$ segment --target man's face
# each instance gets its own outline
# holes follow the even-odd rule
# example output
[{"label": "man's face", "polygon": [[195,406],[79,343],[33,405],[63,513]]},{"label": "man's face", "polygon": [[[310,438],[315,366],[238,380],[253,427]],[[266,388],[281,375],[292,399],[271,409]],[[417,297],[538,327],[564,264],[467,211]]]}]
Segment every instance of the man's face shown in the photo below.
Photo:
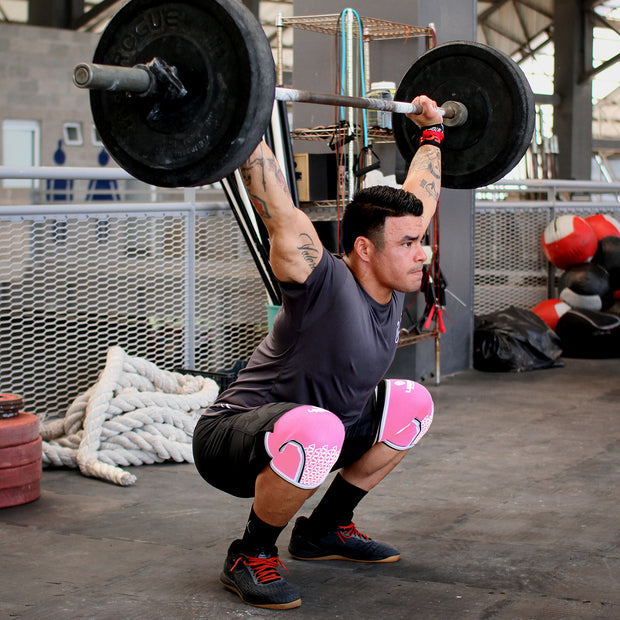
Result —
[{"label": "man's face", "polygon": [[423,221],[421,217],[409,215],[398,217],[390,217],[386,218],[383,236],[383,244],[375,247],[373,269],[375,276],[380,283],[387,288],[404,292],[413,292],[419,290],[423,274],[423,264],[426,259],[426,254],[422,246],[422,238],[424,234]]}]

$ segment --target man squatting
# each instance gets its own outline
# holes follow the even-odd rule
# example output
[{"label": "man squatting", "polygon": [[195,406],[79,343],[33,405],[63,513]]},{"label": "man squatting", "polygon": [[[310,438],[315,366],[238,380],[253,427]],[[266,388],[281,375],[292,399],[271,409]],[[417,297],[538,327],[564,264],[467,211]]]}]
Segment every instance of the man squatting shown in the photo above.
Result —
[{"label": "man squatting", "polygon": [[435,212],[440,191],[442,119],[435,102],[423,95],[413,101],[422,105],[422,114],[407,116],[422,129],[419,145],[401,189],[379,186],[359,190],[345,210],[342,223],[343,258],[331,254],[322,245],[312,222],[302,210],[295,208],[284,177],[271,151],[262,141],[240,170],[254,207],[266,225],[270,241],[270,263],[282,291],[282,306],[267,337],[261,342],[235,381],[199,419],[194,432],[194,458],[199,473],[210,485],[237,497],[255,498],[243,536],[230,544],[220,581],[250,605],[284,610],[301,605],[300,595],[278,572],[277,536],[333,470],[339,472],[310,516],[296,519],[288,549],[292,557],[301,560],[341,559],[362,562],[393,562],[401,558],[398,549],[362,534],[352,521],[354,509],[424,435],[433,420],[433,402],[426,388],[412,381],[383,379],[396,353],[404,295],[419,290],[426,256],[421,241]]}]

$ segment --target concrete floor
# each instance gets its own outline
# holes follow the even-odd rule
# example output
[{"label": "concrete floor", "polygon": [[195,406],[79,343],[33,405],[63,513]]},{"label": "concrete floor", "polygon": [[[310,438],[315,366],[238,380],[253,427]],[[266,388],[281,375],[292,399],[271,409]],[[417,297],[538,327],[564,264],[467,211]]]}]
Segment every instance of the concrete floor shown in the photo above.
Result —
[{"label": "concrete floor", "polygon": [[[291,526],[280,537],[281,556],[289,571],[288,579],[302,592],[302,607],[279,612],[248,607],[219,583],[218,576],[230,540],[241,534],[251,501],[232,498],[203,484],[191,463],[136,467],[137,484],[124,488],[86,477],[74,470],[45,470],[41,498],[30,504],[0,510],[0,618],[58,618],[130,619],[283,617],[312,618],[521,619],[620,618],[619,504],[620,360],[567,360],[564,368],[516,374],[488,374],[472,371],[443,379],[441,386],[430,385],[437,413],[430,432],[390,477],[364,500],[355,517],[360,530],[400,547],[402,560],[385,566],[340,562],[303,562],[290,559],[286,549]],[[314,506],[314,497],[301,513]]]}]

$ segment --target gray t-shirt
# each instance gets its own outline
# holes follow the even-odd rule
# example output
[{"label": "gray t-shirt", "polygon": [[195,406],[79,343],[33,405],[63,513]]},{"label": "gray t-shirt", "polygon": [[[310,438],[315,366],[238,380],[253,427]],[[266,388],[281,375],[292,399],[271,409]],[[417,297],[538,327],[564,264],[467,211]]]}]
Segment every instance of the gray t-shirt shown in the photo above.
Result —
[{"label": "gray t-shirt", "polygon": [[247,410],[272,402],[291,402],[316,406],[332,411],[348,426],[356,421],[376,386],[391,364],[397,347],[404,294],[395,292],[387,305],[380,304],[370,297],[358,283],[344,262],[324,249],[322,259],[303,284],[281,283],[283,306],[276,316],[272,330],[255,351],[235,382],[214,403],[235,410]]}]

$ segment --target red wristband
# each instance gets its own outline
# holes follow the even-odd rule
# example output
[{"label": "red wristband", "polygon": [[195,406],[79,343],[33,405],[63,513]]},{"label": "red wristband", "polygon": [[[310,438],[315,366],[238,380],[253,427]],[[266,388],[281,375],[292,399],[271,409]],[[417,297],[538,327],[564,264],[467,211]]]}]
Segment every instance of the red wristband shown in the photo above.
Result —
[{"label": "red wristband", "polygon": [[435,126],[423,128],[419,141],[419,146],[428,144],[440,147],[442,143],[444,138],[443,125],[433,125]]}]

